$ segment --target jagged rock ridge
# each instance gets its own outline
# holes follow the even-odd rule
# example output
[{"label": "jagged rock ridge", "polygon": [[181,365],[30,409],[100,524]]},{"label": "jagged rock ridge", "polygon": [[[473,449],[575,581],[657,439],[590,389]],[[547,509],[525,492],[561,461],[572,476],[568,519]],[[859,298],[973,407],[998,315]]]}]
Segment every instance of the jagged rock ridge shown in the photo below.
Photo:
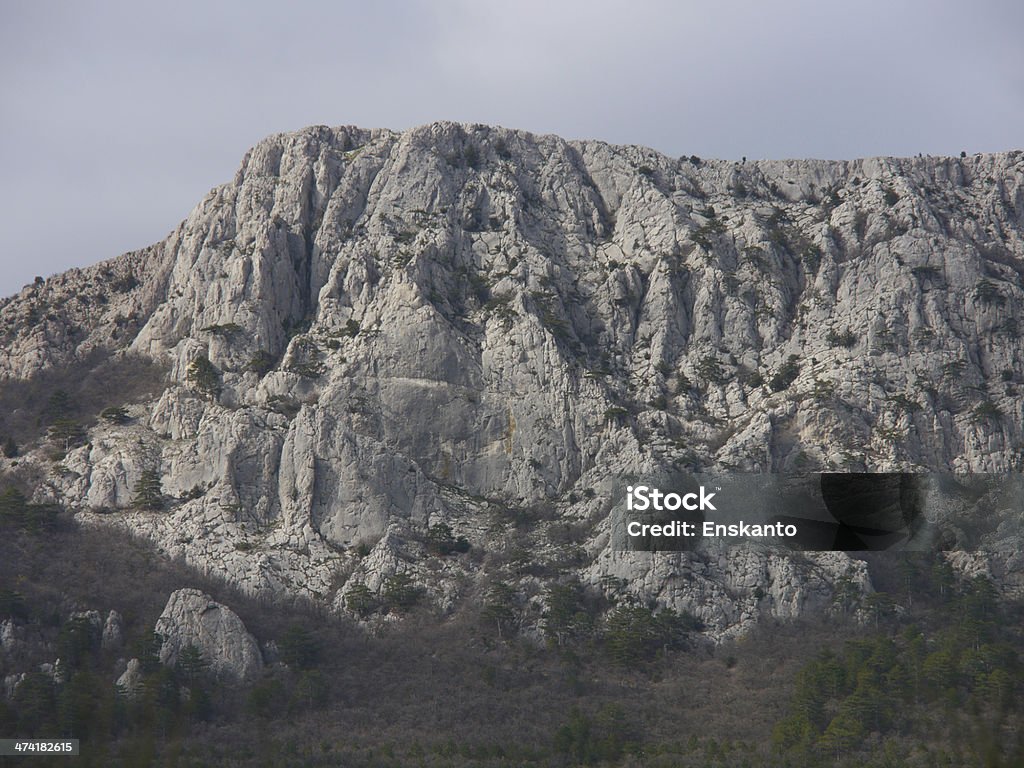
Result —
[{"label": "jagged rock ridge", "polygon": [[[446,606],[487,578],[510,578],[529,607],[546,579],[574,572],[601,589],[627,592],[695,613],[718,638],[741,630],[763,614],[787,616],[828,603],[837,578],[870,587],[863,565],[839,554],[795,559],[760,550],[650,556],[610,552],[604,523],[611,477],[675,467],[776,471],[796,468],[1009,470],[1021,467],[1021,340],[1017,320],[1024,297],[1024,154],[1016,152],[968,157],[736,163],[668,158],[649,149],[564,140],[497,128],[438,123],[402,133],[319,127],[269,138],[248,152],[233,182],[214,189],[164,243],[29,287],[0,306],[0,376],[22,378],[100,347],[129,351],[167,362],[170,380],[160,399],[131,408],[132,421],[93,428],[88,444],[70,451],[41,494],[83,510],[82,520],[122,524],[159,542],[163,548],[252,589],[293,591],[343,608],[355,585],[381,592],[389,576],[408,572]],[[433,557],[421,533],[441,522],[472,541],[483,563]],[[169,503],[163,512],[129,511],[139,477],[146,470],[158,472]],[[548,569],[538,576],[521,566],[523,548]],[[515,525],[525,517],[541,521],[528,531]]]}]

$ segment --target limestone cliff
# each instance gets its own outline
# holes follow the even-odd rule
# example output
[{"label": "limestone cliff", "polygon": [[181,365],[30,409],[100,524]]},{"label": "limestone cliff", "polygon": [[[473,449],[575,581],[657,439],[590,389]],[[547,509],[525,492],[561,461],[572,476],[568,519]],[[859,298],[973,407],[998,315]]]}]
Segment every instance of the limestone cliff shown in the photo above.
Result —
[{"label": "limestone cliff", "polygon": [[[863,564],[838,553],[796,558],[744,548],[713,554],[622,554],[609,551],[606,525],[611,477],[678,467],[768,472],[794,469],[1019,471],[1024,448],[1018,387],[1024,383],[1020,315],[1024,300],[1024,152],[954,158],[723,162],[481,126],[438,123],[405,132],[318,127],[267,138],[246,155],[233,181],[213,190],[166,240],[150,248],[32,285],[0,305],[0,378],[19,378],[72,363],[94,348],[133,352],[167,363],[170,374],[160,399],[129,407],[130,419],[100,423],[54,468],[37,455],[49,478],[37,494],[76,508],[87,523],[127,526],[202,567],[222,573],[251,590],[285,590],[344,607],[357,584],[379,594],[394,574],[407,573],[445,607],[497,578],[515,583],[529,612],[547,580],[574,573],[601,589],[631,592],[697,614],[716,638],[741,630],[762,615],[791,616],[829,603],[837,579],[871,589]],[[131,510],[139,477],[156,471],[166,500],[162,511]],[[469,556],[438,556],[430,529],[469,540]]]}]

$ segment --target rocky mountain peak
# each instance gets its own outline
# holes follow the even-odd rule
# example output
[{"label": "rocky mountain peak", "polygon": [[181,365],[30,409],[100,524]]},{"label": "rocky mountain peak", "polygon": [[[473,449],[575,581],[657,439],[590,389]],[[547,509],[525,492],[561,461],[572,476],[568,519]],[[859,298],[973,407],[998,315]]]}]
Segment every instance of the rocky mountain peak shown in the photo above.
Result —
[{"label": "rocky mountain peak", "polygon": [[[1020,311],[1024,297],[1024,152],[954,158],[876,158],[844,162],[807,160],[738,162],[668,157],[645,148],[563,139],[486,126],[436,123],[403,132],[320,126],[269,137],[248,152],[232,182],[214,189],[166,240],[149,248],[33,284],[0,305],[0,378],[14,382],[83,363],[90,354],[135,355],[167,367],[159,396],[128,407],[124,419],[100,419],[53,464],[37,441],[20,464],[39,468],[38,498],[71,506],[89,524],[126,526],[204,569],[217,571],[250,589],[303,594],[345,610],[354,586],[367,587],[382,602],[388,582],[405,573],[442,606],[496,578],[514,582],[526,606],[547,581],[573,576],[604,590],[613,578],[626,592],[694,613],[717,638],[741,630],[762,615],[794,616],[809,605],[827,605],[836,579],[851,579],[870,590],[862,565],[839,553],[800,559],[741,548],[713,555],[615,553],[609,548],[606,522],[613,478],[671,468],[772,472],[800,470],[1016,471],[1022,463]],[[446,529],[471,544],[470,552],[439,555],[427,532]],[[140,509],[138,488],[144,474],[159,481],[160,504]]]}]

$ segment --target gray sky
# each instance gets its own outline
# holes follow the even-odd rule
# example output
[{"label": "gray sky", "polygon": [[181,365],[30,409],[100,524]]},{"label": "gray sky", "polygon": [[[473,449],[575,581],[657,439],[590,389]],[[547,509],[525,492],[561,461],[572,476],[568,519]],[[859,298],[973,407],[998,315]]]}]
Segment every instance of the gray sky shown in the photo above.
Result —
[{"label": "gray sky", "polygon": [[672,155],[841,158],[1008,150],[1024,147],[1024,4],[1017,0],[700,0],[584,0],[446,0],[298,2],[0,2],[0,295],[10,294],[35,277],[102,260],[164,238],[212,186],[230,180],[246,149],[267,134],[320,123],[403,129],[439,119],[489,123],[580,138],[647,145]]}]

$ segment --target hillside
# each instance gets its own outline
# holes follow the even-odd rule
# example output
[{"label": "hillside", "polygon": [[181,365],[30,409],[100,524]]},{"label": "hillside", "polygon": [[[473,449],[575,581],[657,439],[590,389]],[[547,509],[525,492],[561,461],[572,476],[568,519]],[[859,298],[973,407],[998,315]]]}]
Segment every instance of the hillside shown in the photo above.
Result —
[{"label": "hillside", "polygon": [[[117,526],[155,542],[160,551],[254,593],[301,596],[357,618],[386,619],[385,591],[396,579],[413,585],[445,612],[507,583],[525,623],[540,634],[547,585],[575,579],[610,600],[632,598],[693,616],[713,642],[744,633],[764,617],[788,618],[831,610],[838,584],[873,590],[866,564],[843,553],[788,554],[755,547],[654,555],[613,551],[607,520],[617,479],[669,469],[787,472],[796,470],[1009,472],[1021,469],[1022,342],[1018,322],[1024,296],[1024,152],[953,158],[724,162],[478,126],[437,123],[405,132],[316,127],[268,138],[247,153],[233,181],[214,189],[164,242],[98,265],[38,281],[0,305],[0,369],[5,395],[0,436],[16,436],[3,470],[35,501],[71,510],[83,526]],[[954,558],[965,574],[1002,573],[1006,590],[1018,590],[1014,567]]]}]

